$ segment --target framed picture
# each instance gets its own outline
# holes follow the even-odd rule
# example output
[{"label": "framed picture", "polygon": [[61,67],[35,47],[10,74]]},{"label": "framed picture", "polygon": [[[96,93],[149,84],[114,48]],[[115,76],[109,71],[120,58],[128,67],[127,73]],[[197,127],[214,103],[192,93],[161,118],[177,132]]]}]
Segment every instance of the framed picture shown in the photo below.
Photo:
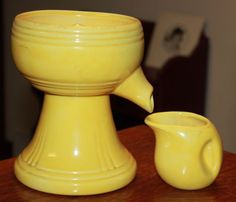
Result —
[{"label": "framed picture", "polygon": [[204,24],[204,19],[199,16],[194,16],[185,14],[165,12],[160,15],[151,41],[150,48],[148,51],[147,56],[146,65],[150,67],[160,68],[171,58],[179,55],[188,57],[192,52],[198,43]]}]

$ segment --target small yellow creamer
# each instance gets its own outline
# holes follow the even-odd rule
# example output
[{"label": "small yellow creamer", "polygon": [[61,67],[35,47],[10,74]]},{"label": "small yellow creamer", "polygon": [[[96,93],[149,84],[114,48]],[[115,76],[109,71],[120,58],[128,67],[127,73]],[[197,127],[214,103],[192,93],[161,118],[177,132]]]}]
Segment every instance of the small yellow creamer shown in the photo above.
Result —
[{"label": "small yellow creamer", "polygon": [[156,168],[161,178],[167,183],[179,189],[192,190],[204,188],[212,183],[216,178],[220,170],[222,162],[222,152],[223,152],[221,139],[214,125],[206,118],[197,114],[188,112],[160,112],[149,115],[145,120],[146,124],[152,128],[156,136],[155,157],[155,162]]}]

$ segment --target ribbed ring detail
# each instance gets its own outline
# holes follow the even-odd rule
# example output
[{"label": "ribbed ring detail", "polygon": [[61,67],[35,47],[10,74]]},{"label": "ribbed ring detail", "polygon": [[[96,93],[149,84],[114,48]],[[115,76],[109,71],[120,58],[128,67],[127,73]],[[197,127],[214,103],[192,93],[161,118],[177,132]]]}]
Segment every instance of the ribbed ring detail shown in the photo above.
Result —
[{"label": "ribbed ring detail", "polygon": [[135,18],[123,15],[106,13],[60,10],[42,10],[40,11],[35,11],[27,12],[17,15],[13,24],[12,33],[12,37],[21,41],[27,41],[29,42],[56,45],[81,46],[104,46],[133,43],[138,41],[143,40],[143,32],[141,24],[139,20]]}]

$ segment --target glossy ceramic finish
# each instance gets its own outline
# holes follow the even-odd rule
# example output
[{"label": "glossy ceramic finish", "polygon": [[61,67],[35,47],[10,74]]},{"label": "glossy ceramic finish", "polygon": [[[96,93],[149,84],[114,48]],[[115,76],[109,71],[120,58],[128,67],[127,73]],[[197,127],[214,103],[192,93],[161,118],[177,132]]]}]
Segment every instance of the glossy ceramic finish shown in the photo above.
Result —
[{"label": "glossy ceramic finish", "polygon": [[[142,28],[139,21],[134,18],[120,15],[111,14],[71,11],[35,11],[21,14],[16,17],[13,25],[12,34],[13,48],[12,50],[15,61],[20,71],[38,87],[51,93],[56,93],[52,88],[52,84],[62,88],[68,88],[73,92],[63,92],[66,94],[74,94],[89,95],[109,93],[138,67],[142,58],[143,50],[143,35]],[[24,59],[28,56],[28,60]]]},{"label": "glossy ceramic finish", "polygon": [[12,30],[12,50],[14,59],[19,71],[37,88],[45,92],[44,104],[38,125],[33,139],[16,160],[15,167],[15,174],[20,181],[31,188],[50,193],[70,195],[85,195],[102,193],[118,189],[126,185],[134,178],[136,170],[136,163],[133,157],[120,142],[117,136],[110,109],[109,94],[113,93],[126,98],[134,102],[150,112],[153,108],[152,87],[145,78],[139,65],[143,54],[143,34],[140,22],[134,18],[115,14],[71,11],[46,10],[29,12],[16,16]]},{"label": "glossy ceramic finish", "polygon": [[156,136],[155,161],[156,169],[163,180],[169,184],[177,188],[189,190],[200,189],[210,185],[216,178],[219,172],[222,162],[222,145],[220,137],[215,127],[209,120],[202,116],[193,113],[185,112],[162,112],[160,113],[156,113],[149,116],[145,119],[145,123],[152,128]]}]

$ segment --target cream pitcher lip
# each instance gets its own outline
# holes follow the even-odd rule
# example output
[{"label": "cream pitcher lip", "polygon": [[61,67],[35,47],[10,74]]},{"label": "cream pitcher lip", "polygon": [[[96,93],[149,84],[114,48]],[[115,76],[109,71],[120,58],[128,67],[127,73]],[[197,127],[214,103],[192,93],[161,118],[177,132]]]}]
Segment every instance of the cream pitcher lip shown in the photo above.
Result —
[{"label": "cream pitcher lip", "polygon": [[174,126],[172,127],[190,128],[194,128],[192,129],[199,128],[208,127],[210,123],[210,121],[206,118],[201,115],[190,112],[180,111],[164,111],[166,112],[161,112],[155,113],[150,115],[145,118],[145,123],[150,126],[157,127],[169,127]]}]

